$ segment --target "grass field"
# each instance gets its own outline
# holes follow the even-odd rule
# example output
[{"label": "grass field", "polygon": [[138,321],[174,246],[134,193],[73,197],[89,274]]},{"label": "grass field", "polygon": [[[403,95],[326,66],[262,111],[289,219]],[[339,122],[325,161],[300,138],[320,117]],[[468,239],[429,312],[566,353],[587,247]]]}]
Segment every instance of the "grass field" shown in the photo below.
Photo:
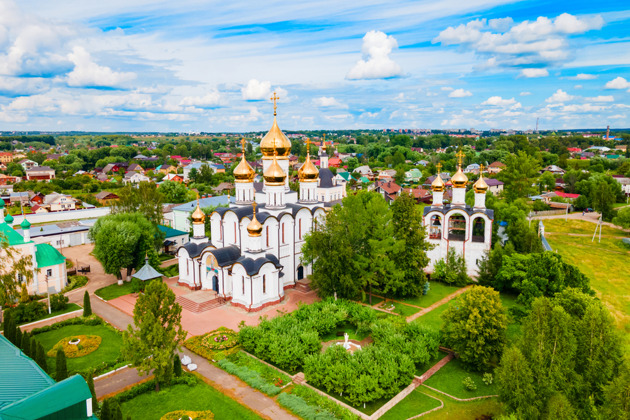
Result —
[{"label": "grass field", "polygon": [[590,237],[575,237],[564,235],[549,235],[547,239],[553,250],[558,252],[566,261],[577,266],[586,275],[591,279],[591,287],[596,291],[598,296],[607,307],[616,320],[618,325],[626,334],[626,344],[630,349],[630,272],[627,268],[630,264],[630,253],[620,239],[602,238],[601,244],[597,240],[592,243]]},{"label": "grass field", "polygon": [[449,295],[460,289],[460,287],[446,285],[446,284],[434,281],[430,282],[430,288],[427,295],[423,295],[418,297],[405,299],[400,299],[400,301],[413,305],[419,306],[424,308],[428,307],[444,298]]},{"label": "grass field", "polygon": [[[120,355],[120,349],[122,345],[122,336],[114,330],[102,325],[90,326],[82,324],[64,326],[61,328],[38,334],[35,336],[41,343],[47,353],[57,342],[64,338],[75,335],[97,335],[102,337],[102,341],[98,349],[91,353],[82,357],[67,359],[67,367],[69,372],[84,372],[96,367],[104,362],[114,362]],[[47,361],[51,374],[55,371],[55,358],[48,357]]]},{"label": "grass field", "polygon": [[431,420],[473,420],[483,418],[495,418],[504,412],[501,404],[497,398],[493,398],[483,399],[465,402],[459,402],[431,390],[423,386],[417,389],[443,401],[444,407],[441,409],[423,416],[422,420],[430,419]]},{"label": "grass field", "polygon": [[215,420],[252,419],[261,419],[258,415],[207,384],[200,382],[193,386],[183,384],[165,388],[158,392],[147,392],[121,404],[123,415],[135,419],[153,419],[157,420],[167,413],[178,410],[186,410],[197,411],[212,410]]},{"label": "grass field", "polygon": [[[547,219],[543,221],[546,233],[568,233],[584,235],[593,235],[596,225],[596,223],[589,222],[581,220],[570,219],[566,221],[563,219]],[[608,226],[602,226],[602,235],[625,236],[630,236],[630,234],[620,229],[616,229]],[[551,238],[557,235],[550,235]]]},{"label": "grass field", "polygon": [[387,420],[393,420],[406,419],[440,406],[440,402],[424,393],[420,389],[416,389],[395,406],[385,413],[380,419]]},{"label": "grass field", "polygon": [[453,299],[447,303],[442,305],[423,315],[414,321],[420,323],[427,325],[437,330],[440,330],[443,324],[443,320],[441,319],[441,315],[449,306],[457,304],[457,299]]},{"label": "grass field", "polygon": [[95,291],[95,294],[105,300],[111,300],[116,298],[122,296],[132,293],[132,286],[131,282],[123,282],[123,285],[119,285],[116,283],[99,289]]},{"label": "grass field", "polygon": [[[453,359],[425,382],[427,385],[461,399],[483,396],[493,395],[497,394],[496,384],[487,385],[483,383],[482,379],[483,373],[466,370],[460,359]],[[473,391],[469,391],[463,387],[462,381],[467,377],[470,377],[478,388]]]}]

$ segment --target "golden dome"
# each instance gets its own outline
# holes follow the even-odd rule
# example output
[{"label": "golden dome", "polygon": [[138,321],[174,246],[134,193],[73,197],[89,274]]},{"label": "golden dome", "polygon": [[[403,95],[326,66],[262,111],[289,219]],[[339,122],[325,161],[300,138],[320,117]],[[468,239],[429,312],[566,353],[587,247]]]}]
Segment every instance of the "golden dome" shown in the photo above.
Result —
[{"label": "golden dome", "polygon": [[441,177],[439,173],[438,173],[435,178],[431,185],[432,191],[435,192],[443,192],[445,187],[445,184]]},{"label": "golden dome", "polygon": [[310,142],[307,138],[307,156],[306,160],[303,164],[298,171],[298,177],[301,182],[314,182],[318,180],[319,175],[319,171],[315,166],[310,159]]},{"label": "golden dome", "polygon": [[266,170],[263,175],[266,185],[273,186],[284,185],[287,176],[284,172],[280,166],[277,161],[276,152],[273,156],[273,161],[271,165]]},{"label": "golden dome", "polygon": [[277,150],[278,156],[283,157],[288,157],[291,151],[291,142],[281,130],[278,126],[276,116],[274,116],[273,124],[270,130],[263,138],[260,144],[260,148],[263,156],[263,159],[268,160],[272,158],[274,154],[274,150]]},{"label": "golden dome", "polygon": [[483,177],[483,165],[481,165],[480,168],[480,176],[478,180],[473,184],[473,188],[476,194],[477,193],[486,193],[489,187],[488,186]]},{"label": "golden dome", "polygon": [[459,166],[457,171],[455,174],[451,179],[452,184],[454,188],[465,188],[468,182],[468,179],[466,175],[462,172],[461,167],[462,166]]},{"label": "golden dome", "polygon": [[203,224],[205,219],[205,215],[203,211],[201,210],[199,202],[199,199],[197,199],[197,206],[191,217],[194,224]]},{"label": "golden dome", "polygon": [[242,158],[240,162],[234,170],[233,173],[236,183],[252,183],[256,175],[256,174],[252,167],[248,163],[245,158],[245,139],[242,139]]},{"label": "golden dome", "polygon": [[257,219],[256,216],[256,203],[252,203],[253,209],[253,214],[252,219],[248,225],[247,230],[250,235],[250,236],[257,237],[261,236],[263,229],[263,227]]}]

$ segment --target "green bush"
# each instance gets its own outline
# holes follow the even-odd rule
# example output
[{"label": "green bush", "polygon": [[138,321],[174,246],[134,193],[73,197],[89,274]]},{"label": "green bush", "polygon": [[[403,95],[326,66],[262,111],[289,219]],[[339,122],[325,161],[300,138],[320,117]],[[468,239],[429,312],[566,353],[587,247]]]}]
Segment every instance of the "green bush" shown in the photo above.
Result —
[{"label": "green bush", "polygon": [[487,372],[489,373],[484,373],[483,376],[482,381],[483,381],[485,385],[489,386],[492,385],[493,381],[493,377],[492,373],[491,373]]},{"label": "green bush", "polygon": [[298,416],[306,420],[319,420],[336,419],[336,417],[331,413],[318,407],[309,405],[301,397],[291,394],[283,393],[278,396],[277,400],[280,405],[286,408]]},{"label": "green bush", "polygon": [[145,291],[144,290],[144,282],[143,282],[137,278],[133,277],[131,281],[131,288],[133,293],[137,293]]},{"label": "green bush", "polygon": [[[347,409],[338,404],[331,399],[320,394],[307,386],[301,385],[296,385],[292,387],[291,394],[300,398],[309,405],[320,409],[320,410],[332,413],[335,418],[342,420],[359,420],[359,417]],[[277,397],[279,399],[284,393]]]},{"label": "green bush", "polygon": [[270,396],[278,395],[281,391],[281,388],[270,384],[265,381],[258,372],[256,372],[246,367],[237,365],[225,359],[221,359],[217,364],[225,371],[238,377],[252,387]]},{"label": "green bush", "polygon": [[45,303],[37,301],[30,301],[32,302],[22,303],[18,304],[16,307],[11,309],[12,318],[16,324],[21,324],[23,323],[35,321],[47,315],[47,307]]},{"label": "green bush", "polygon": [[466,390],[470,391],[474,391],[478,388],[471,377],[466,377],[462,382],[463,385]]},{"label": "green bush", "polygon": [[64,293],[57,293],[59,294],[54,294],[50,296],[50,302],[52,311],[61,311],[66,309],[68,305],[69,301],[68,297],[64,295],[62,294]]},{"label": "green bush", "polygon": [[83,275],[74,275],[68,277],[68,283],[64,289],[61,291],[64,293],[85,286],[88,282],[88,277],[87,277]]}]

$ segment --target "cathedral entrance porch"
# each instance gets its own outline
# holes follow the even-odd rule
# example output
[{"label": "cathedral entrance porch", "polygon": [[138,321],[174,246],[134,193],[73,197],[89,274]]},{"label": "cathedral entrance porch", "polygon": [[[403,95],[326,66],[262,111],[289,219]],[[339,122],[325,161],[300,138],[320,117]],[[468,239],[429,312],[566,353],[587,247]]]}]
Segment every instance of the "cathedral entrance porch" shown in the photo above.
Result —
[{"label": "cathedral entrance porch", "polygon": [[185,309],[195,313],[205,312],[206,311],[225,304],[225,299],[220,299],[216,291],[212,290],[204,290],[200,291],[192,292],[182,295],[177,296],[176,301],[178,303]]}]

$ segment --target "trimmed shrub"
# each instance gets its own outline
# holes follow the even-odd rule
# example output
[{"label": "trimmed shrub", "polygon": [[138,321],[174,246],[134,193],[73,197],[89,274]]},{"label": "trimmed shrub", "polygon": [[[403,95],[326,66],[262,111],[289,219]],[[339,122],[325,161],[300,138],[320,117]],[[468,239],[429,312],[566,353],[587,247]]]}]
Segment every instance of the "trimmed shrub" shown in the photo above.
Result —
[{"label": "trimmed shrub", "polygon": [[470,391],[474,391],[478,388],[471,377],[466,377],[462,382],[463,385],[466,390]]},{"label": "trimmed shrub", "polygon": [[91,301],[90,298],[88,291],[86,290],[84,294],[83,305],[84,303],[83,317],[88,317],[92,315]]},{"label": "trimmed shrub", "polygon": [[176,411],[173,411],[166,414],[159,419],[162,420],[175,420],[191,418],[197,420],[210,420],[214,419],[214,415],[210,410],[202,411],[195,411],[180,410]]},{"label": "trimmed shrub", "polygon": [[182,368],[181,361],[179,355],[176,354],[174,358],[174,373],[175,377],[180,377],[182,373]]},{"label": "trimmed shrub", "polygon": [[309,405],[308,403],[298,396],[291,394],[283,393],[278,396],[277,400],[280,405],[286,408],[298,416],[306,420],[332,420],[337,418],[331,413],[318,407]]},{"label": "trimmed shrub", "polygon": [[22,303],[19,304],[15,307],[10,310],[12,318],[16,325],[29,322],[35,321],[44,317],[47,313],[47,307],[44,302],[36,301],[30,301],[32,302]]},{"label": "trimmed shrub", "polygon": [[56,366],[55,381],[59,382],[67,378],[68,376],[66,357],[65,352],[64,354],[63,348],[59,347],[56,353]]},{"label": "trimmed shrub", "polygon": [[291,394],[299,397],[309,405],[316,407],[323,411],[329,412],[333,414],[335,418],[342,420],[359,420],[359,417],[350,411],[336,403],[331,399],[322,395],[308,387],[303,385],[294,385],[291,390]]},{"label": "trimmed shrub", "polygon": [[217,364],[225,371],[238,377],[252,387],[270,396],[278,395],[281,391],[281,388],[270,384],[265,381],[258,372],[256,372],[246,367],[236,365],[226,359],[222,359]]}]

